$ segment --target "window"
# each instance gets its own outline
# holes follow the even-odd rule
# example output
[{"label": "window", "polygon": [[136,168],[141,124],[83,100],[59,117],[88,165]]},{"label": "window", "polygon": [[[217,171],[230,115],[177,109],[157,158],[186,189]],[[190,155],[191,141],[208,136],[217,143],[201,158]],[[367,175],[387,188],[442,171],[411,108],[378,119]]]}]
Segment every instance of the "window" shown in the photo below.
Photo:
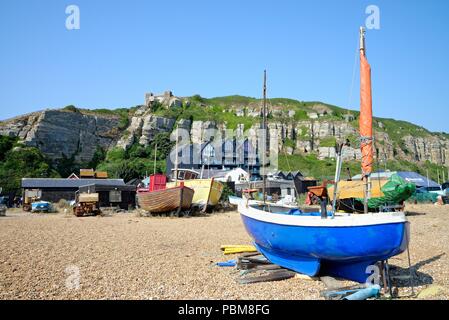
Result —
[{"label": "window", "polygon": [[122,196],[121,191],[117,190],[111,190],[109,193],[109,201],[112,203],[121,203],[122,201]]}]

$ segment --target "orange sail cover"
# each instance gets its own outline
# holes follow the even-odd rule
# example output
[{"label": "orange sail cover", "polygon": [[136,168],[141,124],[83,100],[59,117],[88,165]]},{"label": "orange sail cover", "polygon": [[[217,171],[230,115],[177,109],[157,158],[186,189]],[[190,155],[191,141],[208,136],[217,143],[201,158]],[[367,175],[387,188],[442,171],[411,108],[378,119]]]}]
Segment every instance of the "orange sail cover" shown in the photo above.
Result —
[{"label": "orange sail cover", "polygon": [[366,58],[364,45],[360,50],[360,115],[359,122],[361,141],[362,164],[361,166],[363,175],[366,176],[370,175],[372,171],[373,157],[373,138],[372,115],[372,103],[371,80],[371,68]]}]

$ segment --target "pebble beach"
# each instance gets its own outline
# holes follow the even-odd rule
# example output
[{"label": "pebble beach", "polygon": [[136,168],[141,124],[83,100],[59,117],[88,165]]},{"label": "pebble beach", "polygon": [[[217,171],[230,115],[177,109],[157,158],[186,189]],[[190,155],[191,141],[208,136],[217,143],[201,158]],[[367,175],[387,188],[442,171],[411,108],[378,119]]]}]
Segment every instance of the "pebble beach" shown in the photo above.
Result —
[{"label": "pebble beach", "polygon": [[[67,213],[45,214],[32,214],[17,210],[8,210],[6,217],[0,217],[0,299],[323,299],[319,292],[327,288],[323,281],[294,278],[281,281],[250,284],[246,285],[238,284],[239,271],[234,268],[217,267],[216,263],[236,258],[237,255],[224,256],[219,246],[226,244],[252,244],[237,212],[215,213],[207,216],[184,218],[154,217],[141,217],[136,213],[122,213],[103,216],[78,218]],[[398,299],[449,299],[449,206],[421,205],[408,205],[406,209],[411,226],[410,259],[415,272],[412,291],[406,252],[389,260],[394,289]]]}]

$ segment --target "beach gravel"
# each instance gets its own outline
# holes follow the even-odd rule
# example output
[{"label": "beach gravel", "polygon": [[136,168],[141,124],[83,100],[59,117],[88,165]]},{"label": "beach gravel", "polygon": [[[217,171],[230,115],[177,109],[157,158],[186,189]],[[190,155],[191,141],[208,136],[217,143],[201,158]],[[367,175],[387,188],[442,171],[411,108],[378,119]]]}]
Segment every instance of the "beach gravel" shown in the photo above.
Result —
[{"label": "beach gravel", "polygon": [[[240,272],[233,268],[217,267],[215,263],[235,258],[236,255],[224,256],[220,249],[222,244],[252,244],[237,212],[218,213],[202,217],[180,218],[154,217],[139,217],[133,213],[106,216],[78,218],[67,214],[31,214],[13,210],[7,212],[6,217],[0,217],[0,299],[321,299],[319,293],[326,288],[323,282],[295,278],[282,281],[241,285],[236,282]],[[427,288],[426,299],[447,299],[449,295],[449,206],[413,205],[407,207],[411,224],[411,260],[415,270],[415,294]],[[405,253],[390,259],[391,272],[400,297],[406,299],[412,298],[410,285],[407,255]]]}]

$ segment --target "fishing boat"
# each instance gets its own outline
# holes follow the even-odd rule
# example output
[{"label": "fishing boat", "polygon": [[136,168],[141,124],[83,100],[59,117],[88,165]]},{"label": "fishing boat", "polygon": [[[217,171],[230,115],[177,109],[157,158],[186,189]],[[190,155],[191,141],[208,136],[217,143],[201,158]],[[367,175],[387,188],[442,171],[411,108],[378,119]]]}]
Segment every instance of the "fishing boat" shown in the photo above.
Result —
[{"label": "fishing boat", "polygon": [[230,195],[229,197],[228,195],[228,200],[231,205],[233,205],[238,206],[241,201],[243,201],[243,198],[241,197],[234,196]]},{"label": "fishing boat", "polygon": [[[255,196],[255,195],[260,193],[258,189],[246,189],[248,190],[243,190],[243,197],[234,196],[232,195],[228,196],[228,200],[231,205],[238,206],[241,202],[245,202],[253,204],[263,204],[264,202],[260,200],[257,200]],[[271,206],[272,210],[276,207],[281,208],[285,211],[285,209],[294,209],[298,207],[289,202],[291,200],[290,198],[286,199],[289,201],[285,201],[284,202],[285,198],[276,202],[272,202],[265,200],[265,204],[269,204]]]},{"label": "fishing boat", "polygon": [[167,186],[173,187],[178,186],[182,183],[187,187],[191,188],[195,192],[193,196],[192,205],[200,208],[204,211],[213,207],[217,205],[221,197],[223,190],[224,186],[221,182],[217,181],[213,178],[207,179],[203,179],[199,178],[199,173],[195,171],[187,169],[173,169],[174,181],[167,184]]},{"label": "fishing boat", "polygon": [[[137,191],[137,197],[138,203],[142,209],[152,214],[167,213],[174,214],[178,216],[181,212],[189,216],[194,193],[193,189],[187,187],[182,183],[178,185],[170,187],[167,186],[167,177],[162,174],[156,174],[156,167],[157,143],[155,147],[154,170],[154,174],[147,178],[148,182],[145,188],[139,188]],[[176,148],[178,148],[178,141],[176,141]]]},{"label": "fishing boat", "polygon": [[50,203],[46,201],[36,201],[31,204],[31,212],[36,213],[47,213],[51,211],[52,209],[51,203]]},{"label": "fishing boat", "polygon": [[146,188],[142,188],[137,190],[138,205],[147,212],[154,214],[165,213],[172,213],[178,215],[181,213],[188,214],[190,210],[194,193],[194,190],[181,184],[178,186],[166,188],[166,177],[163,175],[152,175],[150,178],[150,185]]},{"label": "fishing boat", "polygon": [[[240,202],[238,208],[247,231],[252,238],[257,249],[270,261],[281,266],[310,276],[323,275],[329,275],[343,278],[359,282],[366,282],[373,270],[369,267],[380,261],[384,261],[406,250],[409,242],[409,225],[403,212],[368,212],[368,200],[370,196],[370,175],[372,171],[373,156],[372,109],[370,66],[366,58],[365,41],[365,30],[360,28],[360,39],[361,85],[360,126],[362,157],[362,174],[365,187],[364,198],[364,214],[342,214],[335,211],[335,201],[333,201],[332,210],[328,211],[326,205],[321,212],[305,213],[298,209],[273,209],[269,204],[263,203]],[[335,185],[335,190],[338,190],[339,173],[341,169],[341,153],[338,152]]]}]

